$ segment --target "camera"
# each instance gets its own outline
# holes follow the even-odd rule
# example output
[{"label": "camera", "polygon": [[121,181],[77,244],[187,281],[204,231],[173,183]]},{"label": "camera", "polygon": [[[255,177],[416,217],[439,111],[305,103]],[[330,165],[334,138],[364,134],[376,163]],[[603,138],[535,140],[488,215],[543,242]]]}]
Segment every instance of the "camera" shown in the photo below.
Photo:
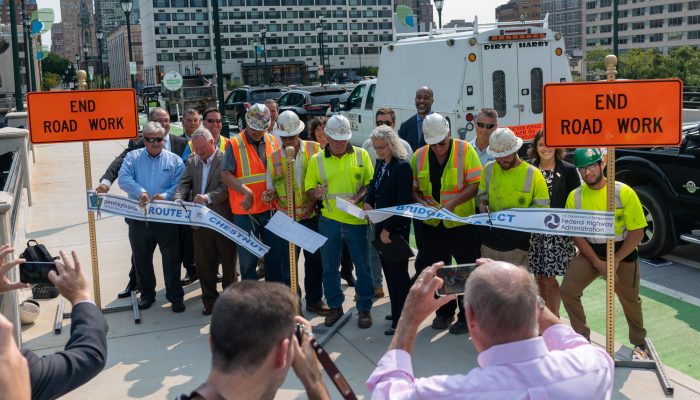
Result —
[{"label": "camera", "polygon": [[49,271],[56,271],[56,266],[55,262],[25,262],[19,265],[20,275],[20,281],[24,283],[37,284],[52,284],[48,277]]},{"label": "camera", "polygon": [[438,296],[453,295],[451,294],[463,295],[465,284],[469,276],[478,266],[474,263],[469,264],[463,264],[450,266],[446,266],[437,270],[437,276],[443,279],[444,282],[442,287],[438,288],[436,292]]}]

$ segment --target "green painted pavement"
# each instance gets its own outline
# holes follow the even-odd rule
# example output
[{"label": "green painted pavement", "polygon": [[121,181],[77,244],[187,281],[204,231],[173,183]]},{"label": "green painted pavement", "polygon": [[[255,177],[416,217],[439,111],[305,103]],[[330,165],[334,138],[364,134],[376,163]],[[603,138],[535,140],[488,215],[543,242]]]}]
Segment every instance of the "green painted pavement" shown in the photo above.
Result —
[{"label": "green painted pavement", "polygon": [[[182,136],[183,132],[183,130],[182,126],[171,123],[169,133],[178,136]],[[147,117],[144,115],[139,114],[139,125],[141,126],[147,122]]]}]

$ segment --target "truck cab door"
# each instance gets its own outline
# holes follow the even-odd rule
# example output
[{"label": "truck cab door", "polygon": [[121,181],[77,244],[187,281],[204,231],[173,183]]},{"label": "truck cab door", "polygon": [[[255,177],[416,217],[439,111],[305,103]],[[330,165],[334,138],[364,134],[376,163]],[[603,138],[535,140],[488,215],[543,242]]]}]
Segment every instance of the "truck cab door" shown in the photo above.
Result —
[{"label": "truck cab door", "polygon": [[359,133],[362,138],[362,142],[369,138],[370,135],[375,126],[375,121],[373,108],[376,88],[376,84],[364,85],[369,87],[366,94],[364,98],[362,110],[358,113],[361,117],[360,127],[360,131]]},{"label": "truck cab door", "polygon": [[523,109],[519,95],[518,60],[518,42],[490,42],[482,44],[482,81],[484,85],[483,90],[483,107],[493,107],[497,112],[500,126],[520,125],[520,115]]},{"label": "truck cab door", "polygon": [[361,131],[363,104],[365,93],[367,89],[367,85],[357,85],[351,93],[346,101],[344,111],[342,114],[348,117],[353,135],[359,134]]}]

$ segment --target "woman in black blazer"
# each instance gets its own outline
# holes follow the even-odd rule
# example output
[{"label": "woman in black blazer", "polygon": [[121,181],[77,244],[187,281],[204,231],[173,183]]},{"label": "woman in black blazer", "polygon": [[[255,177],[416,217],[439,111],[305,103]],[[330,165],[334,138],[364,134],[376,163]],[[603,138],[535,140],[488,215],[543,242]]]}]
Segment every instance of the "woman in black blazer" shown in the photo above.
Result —
[{"label": "woman in black blazer", "polygon": [[[373,130],[371,136],[372,144],[377,154],[377,162],[373,179],[369,185],[364,204],[365,210],[369,210],[407,204],[412,203],[412,169],[408,159],[409,155],[400,143],[398,135],[392,128],[386,125],[380,125]],[[393,335],[410,288],[410,278],[408,272],[408,259],[393,263],[385,263],[382,259],[382,267],[386,280],[391,301],[392,321],[391,328],[385,331],[385,335]],[[408,242],[410,233],[410,220],[404,217],[394,216],[376,224],[375,231],[376,239],[386,243],[391,243],[390,235],[399,235]]]},{"label": "woman in black blazer", "polygon": [[[567,267],[576,254],[576,249],[571,238],[563,236],[532,234],[529,252],[529,268],[534,275],[539,288],[540,294],[549,309],[558,316],[561,302],[558,282],[555,277],[564,275]],[[563,161],[564,149],[555,149],[545,146],[543,138],[543,132],[539,130],[527,152],[532,164],[540,169],[547,183],[550,197],[550,208],[564,208],[569,193],[580,186],[580,178],[576,169],[572,164]]]}]

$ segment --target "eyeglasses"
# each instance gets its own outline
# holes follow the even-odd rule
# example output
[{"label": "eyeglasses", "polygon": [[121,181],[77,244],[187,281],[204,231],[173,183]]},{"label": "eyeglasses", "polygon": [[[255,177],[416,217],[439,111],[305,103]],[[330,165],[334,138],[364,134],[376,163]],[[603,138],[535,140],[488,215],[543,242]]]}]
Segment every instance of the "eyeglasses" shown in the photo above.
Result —
[{"label": "eyeglasses", "polygon": [[170,120],[168,119],[155,119],[157,120],[153,120],[153,122],[157,122],[163,124],[169,124],[170,122]]},{"label": "eyeglasses", "polygon": [[476,122],[477,126],[480,128],[491,129],[495,127],[497,125],[495,124],[485,124],[481,122]]},{"label": "eyeglasses", "polygon": [[206,119],[207,122],[212,124],[215,123],[222,123],[222,119]]},{"label": "eyeglasses", "polygon": [[377,120],[376,123],[376,125],[377,127],[382,125],[391,126],[392,122],[388,121],[381,121]]},{"label": "eyeglasses", "polygon": [[159,143],[163,141],[164,139],[161,137],[154,137],[150,138],[144,137],[144,140],[149,143]]},{"label": "eyeglasses", "polygon": [[599,164],[598,162],[595,163],[584,167],[578,168],[579,173],[582,175],[586,174],[586,173],[594,171],[595,169]]}]

